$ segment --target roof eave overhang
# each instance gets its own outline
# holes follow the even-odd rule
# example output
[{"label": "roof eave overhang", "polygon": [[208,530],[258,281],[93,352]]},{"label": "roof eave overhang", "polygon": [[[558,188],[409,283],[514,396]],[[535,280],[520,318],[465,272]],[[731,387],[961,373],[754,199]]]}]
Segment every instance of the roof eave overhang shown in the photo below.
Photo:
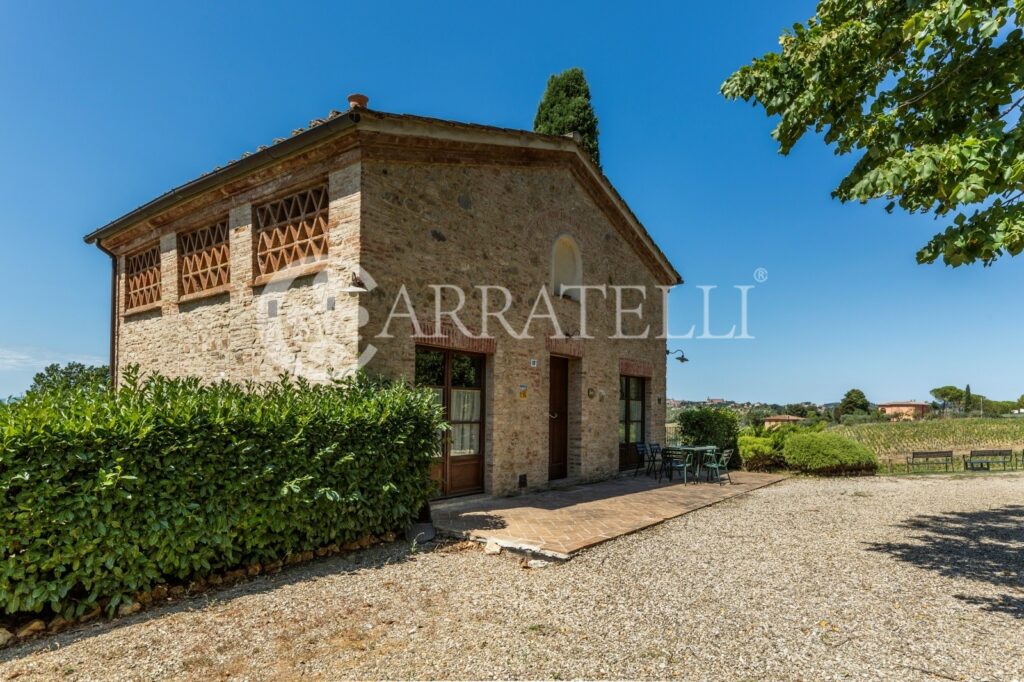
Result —
[{"label": "roof eave overhang", "polygon": [[171,190],[94,231],[84,238],[87,244],[97,243],[123,230],[137,225],[166,211],[172,207],[255,171],[306,151],[351,129],[362,120],[367,130],[390,128],[400,133],[414,134],[418,127],[444,125],[457,134],[479,139],[485,137],[509,146],[519,145],[553,147],[575,154],[578,160],[636,232],[663,272],[663,282],[670,285],[683,284],[683,279],[608,179],[575,139],[565,136],[540,135],[536,133],[453,122],[410,115],[392,114],[357,108],[211,172]]},{"label": "roof eave overhang", "polygon": [[611,197],[613,202],[630,224],[638,233],[645,244],[665,271],[666,276],[665,283],[671,286],[683,285],[685,280],[654,240],[650,234],[612,184],[579,143],[573,139],[569,138],[575,148],[576,153],[591,174],[593,174],[598,182]]},{"label": "roof eave overhang", "polygon": [[138,224],[165,211],[175,205],[262,168],[304,151],[347,130],[359,122],[359,112],[351,111],[250,155],[173,189],[83,237],[87,244],[96,243],[124,229]]}]

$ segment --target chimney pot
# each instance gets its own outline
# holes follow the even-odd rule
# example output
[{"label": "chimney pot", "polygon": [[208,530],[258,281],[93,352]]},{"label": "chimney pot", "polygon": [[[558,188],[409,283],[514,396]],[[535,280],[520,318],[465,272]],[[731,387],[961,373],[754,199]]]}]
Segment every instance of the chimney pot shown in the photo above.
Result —
[{"label": "chimney pot", "polygon": [[358,93],[353,93],[348,95],[347,99],[350,108],[367,108],[369,99],[366,95]]}]

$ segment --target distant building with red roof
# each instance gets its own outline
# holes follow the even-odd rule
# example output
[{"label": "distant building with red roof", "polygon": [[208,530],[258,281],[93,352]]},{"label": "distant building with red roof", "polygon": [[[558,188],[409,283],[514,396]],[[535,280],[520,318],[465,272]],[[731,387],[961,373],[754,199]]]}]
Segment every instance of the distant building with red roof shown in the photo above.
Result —
[{"label": "distant building with red roof", "polygon": [[894,420],[916,420],[924,417],[930,409],[930,404],[925,402],[917,401],[897,401],[893,402],[882,403],[878,405],[879,411]]},{"label": "distant building with red roof", "polygon": [[795,424],[804,421],[804,418],[786,414],[768,416],[764,421],[764,425],[766,429],[775,428],[787,424]]}]

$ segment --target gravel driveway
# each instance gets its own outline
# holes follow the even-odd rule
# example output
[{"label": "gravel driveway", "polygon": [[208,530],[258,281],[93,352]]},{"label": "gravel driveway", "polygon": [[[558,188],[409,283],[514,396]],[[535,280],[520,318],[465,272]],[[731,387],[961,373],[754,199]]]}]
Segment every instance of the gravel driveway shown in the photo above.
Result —
[{"label": "gravel driveway", "polygon": [[566,564],[527,570],[509,556],[492,557],[465,543],[414,554],[396,545],[369,550],[358,557],[329,559],[202,598],[106,624],[95,625],[0,654],[0,679],[93,679],[468,678],[901,679],[1024,679],[1024,475],[1007,475],[788,481],[696,512],[592,549]]}]

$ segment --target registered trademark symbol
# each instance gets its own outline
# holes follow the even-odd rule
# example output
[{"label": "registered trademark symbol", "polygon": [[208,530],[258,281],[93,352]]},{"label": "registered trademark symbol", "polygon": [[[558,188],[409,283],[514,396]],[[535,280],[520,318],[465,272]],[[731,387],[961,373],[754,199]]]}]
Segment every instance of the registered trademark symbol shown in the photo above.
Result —
[{"label": "registered trademark symbol", "polygon": [[768,277],[768,272],[766,268],[761,267],[754,270],[753,276],[756,281],[760,283],[767,281]]}]

